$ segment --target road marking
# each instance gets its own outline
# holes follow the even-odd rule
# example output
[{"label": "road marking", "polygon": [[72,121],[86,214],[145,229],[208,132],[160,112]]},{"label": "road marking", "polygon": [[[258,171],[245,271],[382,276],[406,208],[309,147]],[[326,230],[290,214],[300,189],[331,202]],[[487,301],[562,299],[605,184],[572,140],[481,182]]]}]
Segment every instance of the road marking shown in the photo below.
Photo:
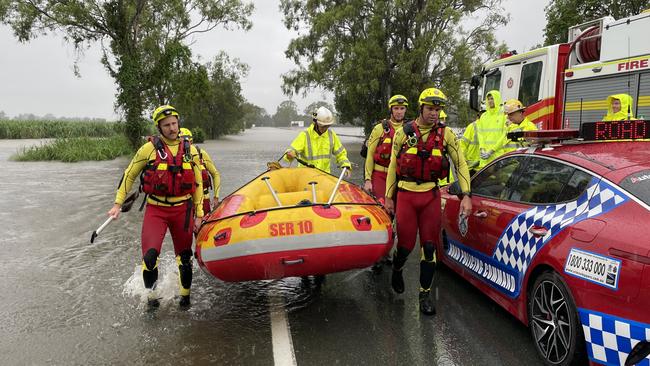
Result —
[{"label": "road marking", "polygon": [[272,337],[274,364],[276,366],[296,366],[297,364],[295,355],[287,316],[283,296],[279,294],[270,294],[269,299]]}]

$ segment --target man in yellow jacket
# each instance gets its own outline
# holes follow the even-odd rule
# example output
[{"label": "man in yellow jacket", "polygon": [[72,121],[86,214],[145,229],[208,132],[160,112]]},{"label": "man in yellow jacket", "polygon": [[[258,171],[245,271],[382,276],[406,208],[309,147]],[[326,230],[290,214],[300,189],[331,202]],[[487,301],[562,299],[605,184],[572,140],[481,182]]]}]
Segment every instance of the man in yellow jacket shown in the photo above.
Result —
[{"label": "man in yellow jacket", "polygon": [[504,154],[525,146],[525,142],[521,141],[511,141],[507,136],[508,133],[522,131],[532,131],[537,130],[537,126],[525,116],[525,108],[519,100],[511,99],[504,104],[504,113],[507,117],[506,126],[506,132],[495,146],[499,154]]},{"label": "man in yellow jacket", "polygon": [[391,97],[388,102],[390,116],[390,120],[383,120],[376,124],[369,137],[367,143],[368,150],[365,163],[365,178],[364,189],[374,194],[376,198],[383,200],[385,195],[386,181],[386,174],[390,161],[390,157],[392,149],[392,140],[396,131],[402,127],[407,109],[408,105],[408,101],[406,97],[398,94]]},{"label": "man in yellow jacket", "polygon": [[164,105],[157,108],[151,116],[160,134],[152,137],[136,153],[124,173],[117,191],[113,207],[109,210],[108,215],[118,219],[122,205],[136,178],[141,177],[141,190],[146,193],[147,204],[142,229],[142,274],[145,287],[148,292],[148,305],[153,308],[160,305],[154,290],[158,277],[158,258],[166,232],[169,228],[173,242],[179,273],[180,297],[180,307],[190,306],[190,290],[192,279],[192,254],[193,228],[199,226],[203,216],[202,199],[203,193],[201,173],[197,150],[190,144],[179,139],[179,114],[175,108],[169,105]]},{"label": "man in yellow jacket", "polygon": [[[436,261],[435,248],[440,236],[441,214],[441,199],[437,183],[439,179],[447,174],[449,168],[447,156],[457,168],[457,179],[464,196],[461,201],[461,211],[467,218],[471,212],[470,186],[469,172],[455,135],[451,130],[440,123],[439,116],[447,101],[446,96],[436,88],[424,89],[419,98],[419,117],[414,121],[405,123],[395,134],[393,141],[393,148],[387,175],[385,206],[390,213],[396,210],[398,244],[393,260],[393,269],[391,285],[395,292],[402,293],[405,289],[402,271],[408,256],[415,246],[418,234],[421,246],[419,308],[424,315],[435,315],[435,308],[430,293],[434,277]],[[397,205],[392,199],[397,190]]]},{"label": "man in yellow jacket", "polygon": [[479,148],[478,135],[476,132],[476,126],[481,116],[485,111],[485,107],[483,103],[480,111],[477,116],[477,119],[466,127],[460,140],[460,146],[464,156],[470,172],[472,176],[479,164],[480,157]]},{"label": "man in yellow jacket", "polygon": [[339,138],[329,127],[334,124],[334,117],[330,110],[325,107],[321,106],[313,113],[313,123],[306,129],[302,131],[292,142],[290,146],[285,153],[285,160],[291,161],[297,157],[306,163],[326,172],[330,173],[330,160],[333,155],[338,165],[342,168],[347,166],[346,177],[350,176],[351,163],[348,159],[346,150],[341,143]]},{"label": "man in yellow jacket", "polygon": [[633,107],[633,101],[631,96],[627,94],[615,94],[607,97],[607,102],[608,110],[607,114],[603,117],[602,121],[613,121],[630,120],[634,120]]},{"label": "man in yellow jacket", "polygon": [[188,128],[180,128],[180,137],[187,139],[196,148],[201,165],[200,166],[202,178],[203,192],[203,206],[204,214],[211,212],[210,191],[213,190],[212,208],[216,208],[219,202],[220,182],[220,174],[210,156],[206,150],[202,149],[197,145],[194,145],[192,133]]},{"label": "man in yellow jacket", "polygon": [[479,169],[485,166],[499,155],[500,152],[496,145],[505,133],[505,116],[501,110],[501,96],[498,90],[492,90],[487,93],[485,101],[486,107],[486,112],[482,114],[475,126],[475,132],[478,136],[479,156]]}]

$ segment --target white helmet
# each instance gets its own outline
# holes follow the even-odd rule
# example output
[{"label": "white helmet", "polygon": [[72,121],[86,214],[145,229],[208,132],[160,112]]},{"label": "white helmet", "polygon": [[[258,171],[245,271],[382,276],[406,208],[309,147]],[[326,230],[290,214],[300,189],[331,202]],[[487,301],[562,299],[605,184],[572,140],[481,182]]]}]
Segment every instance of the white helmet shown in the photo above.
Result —
[{"label": "white helmet", "polygon": [[327,126],[331,125],[335,122],[334,119],[332,112],[327,108],[323,106],[320,106],[316,111],[312,113],[313,120],[317,122],[319,125],[323,126]]}]

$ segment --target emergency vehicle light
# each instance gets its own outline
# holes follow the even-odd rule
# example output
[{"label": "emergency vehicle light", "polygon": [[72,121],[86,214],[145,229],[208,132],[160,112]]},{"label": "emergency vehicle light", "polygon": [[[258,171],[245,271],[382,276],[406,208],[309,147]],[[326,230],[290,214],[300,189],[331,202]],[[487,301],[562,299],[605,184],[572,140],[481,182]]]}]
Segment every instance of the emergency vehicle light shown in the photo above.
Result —
[{"label": "emergency vehicle light", "polygon": [[585,123],[582,124],[581,135],[584,140],[596,141],[603,140],[619,140],[642,139],[650,139],[650,120],[629,120],[625,121],[604,121]]},{"label": "emergency vehicle light", "polygon": [[520,131],[508,133],[507,136],[510,140],[514,141],[522,138],[528,141],[533,142],[539,143],[552,142],[558,142],[563,140],[576,139],[579,135],[579,131],[576,129],[558,129],[556,130],[546,130],[524,131]]}]

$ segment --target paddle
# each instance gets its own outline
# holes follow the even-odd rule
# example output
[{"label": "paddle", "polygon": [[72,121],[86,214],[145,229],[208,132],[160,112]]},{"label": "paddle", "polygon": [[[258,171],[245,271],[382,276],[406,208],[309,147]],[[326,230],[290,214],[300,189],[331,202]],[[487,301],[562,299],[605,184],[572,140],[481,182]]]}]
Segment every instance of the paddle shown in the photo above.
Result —
[{"label": "paddle", "polygon": [[[121,207],[121,212],[128,212],[131,208],[139,195],[139,190],[137,190],[130,194],[125,200]],[[94,243],[95,239],[114,218],[111,215],[98,229],[93,232],[91,236],[90,243]]]},{"label": "paddle", "polygon": [[631,351],[627,358],[625,362],[625,366],[630,366],[635,365],[639,363],[647,357],[650,353],[650,342],[646,341],[640,341]]}]

